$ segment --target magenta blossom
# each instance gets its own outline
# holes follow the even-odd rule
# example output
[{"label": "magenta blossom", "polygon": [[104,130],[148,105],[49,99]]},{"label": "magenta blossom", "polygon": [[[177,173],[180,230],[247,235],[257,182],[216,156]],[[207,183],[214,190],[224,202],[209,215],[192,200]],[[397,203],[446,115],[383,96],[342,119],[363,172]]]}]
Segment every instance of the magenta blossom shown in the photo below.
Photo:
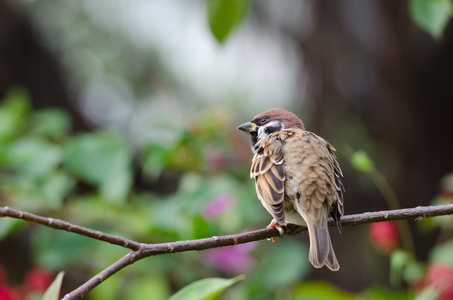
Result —
[{"label": "magenta blossom", "polygon": [[224,272],[229,273],[242,273],[248,271],[254,264],[254,258],[250,255],[253,250],[257,246],[258,242],[252,242],[233,246],[209,249],[203,252],[203,261],[207,264],[213,266],[218,269]]},{"label": "magenta blossom", "polygon": [[234,196],[230,194],[224,193],[226,194],[221,194],[217,196],[212,200],[208,203],[205,206],[202,211],[202,215],[204,219],[209,220],[215,219],[216,218],[222,214],[230,210],[234,204],[236,200]]}]

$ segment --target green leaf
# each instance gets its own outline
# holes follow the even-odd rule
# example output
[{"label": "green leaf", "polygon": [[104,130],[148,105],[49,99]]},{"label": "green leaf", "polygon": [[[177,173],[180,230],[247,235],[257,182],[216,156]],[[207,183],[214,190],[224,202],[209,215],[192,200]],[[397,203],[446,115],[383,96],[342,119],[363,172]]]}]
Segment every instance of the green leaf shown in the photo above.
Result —
[{"label": "green leaf", "polygon": [[267,289],[277,289],[282,286],[286,286],[298,283],[300,279],[306,276],[311,271],[311,266],[307,258],[308,256],[308,250],[305,244],[291,239],[283,238],[280,243],[280,247],[271,247],[267,246],[266,253],[266,257],[272,257],[272,259],[266,259],[265,261],[261,261],[257,269],[259,269],[259,283],[266,286]]},{"label": "green leaf", "polygon": [[17,219],[11,218],[0,218],[0,240],[1,240],[10,234],[25,226],[29,224],[25,221]]},{"label": "green leaf", "polygon": [[397,285],[401,280],[402,271],[405,266],[410,260],[409,254],[402,250],[396,250],[391,253],[390,260],[390,281],[393,285]]},{"label": "green leaf", "polygon": [[86,254],[89,253],[92,259],[94,256],[96,241],[77,235],[71,235],[63,231],[50,231],[47,227],[42,226],[36,228],[33,233],[32,240],[32,246],[35,262],[50,269],[59,269],[65,266],[65,268],[74,266],[81,267],[89,265],[93,268],[94,263],[89,263],[86,259]]},{"label": "green leaf", "polygon": [[[144,276],[136,279],[131,282],[128,282],[127,287],[125,294],[125,299],[143,300],[154,299],[168,299],[170,290],[168,286],[168,282],[166,278],[161,276]],[[109,298],[102,298],[105,299],[114,299],[114,296]]]},{"label": "green leaf", "polygon": [[308,248],[306,244],[296,239],[289,237],[278,239],[279,247],[274,246],[268,242],[261,242],[253,252],[253,255],[259,263],[256,266],[247,276],[247,299],[268,299],[269,295],[273,294],[282,287],[291,287],[300,283],[313,269],[308,259]]},{"label": "green leaf", "polygon": [[56,300],[60,299],[59,296],[63,278],[64,274],[63,270],[62,272],[60,272],[52,283],[43,295],[42,300]]},{"label": "green leaf", "polygon": [[294,295],[299,296],[303,296],[302,299],[319,299],[340,300],[353,300],[358,298],[354,295],[350,294],[328,283],[324,282],[306,282],[297,286],[294,290]]},{"label": "green leaf", "polygon": [[354,153],[351,159],[351,163],[354,168],[358,170],[363,172],[367,172],[367,173],[372,171],[375,169],[373,161],[371,160],[365,151],[361,150]]},{"label": "green leaf", "polygon": [[2,160],[0,164],[4,164],[17,170],[24,173],[26,175],[37,178],[38,177],[44,177],[51,171],[57,167],[61,160],[62,156],[60,148],[52,144],[41,138],[35,137],[29,137],[18,140],[5,150]]},{"label": "green leaf", "polygon": [[143,153],[143,169],[144,173],[154,179],[158,177],[168,162],[172,150],[158,144],[149,144],[145,149]]},{"label": "green leaf", "polygon": [[423,278],[425,270],[425,264],[420,262],[412,261],[407,264],[403,270],[403,277],[406,282],[412,284],[412,285]]},{"label": "green leaf", "polygon": [[69,132],[71,128],[71,124],[70,119],[68,115],[65,111],[58,109],[46,109],[37,112],[33,114],[31,122],[31,128],[32,132],[39,135],[43,135],[54,139],[61,138]]},{"label": "green leaf", "polygon": [[249,4],[249,0],[209,0],[207,4],[207,11],[210,29],[217,41],[221,43],[223,42],[234,27],[238,25],[244,16]]},{"label": "green leaf", "polygon": [[438,39],[442,37],[444,29],[448,23],[453,12],[453,6],[451,0],[410,0],[410,11],[411,17],[413,21],[416,25],[430,34],[434,39]]},{"label": "green leaf", "polygon": [[430,256],[430,261],[433,262],[437,262],[444,263],[450,266],[451,267],[453,267],[453,254],[452,256],[453,250],[453,241],[448,241],[450,242],[447,242],[437,246],[431,251]]},{"label": "green leaf", "polygon": [[[90,292],[90,299],[94,300],[117,299],[119,294],[121,294],[123,289],[124,289],[126,277],[123,273],[120,272],[114,276],[110,277]],[[125,286],[129,286],[130,282]],[[133,297],[128,299],[134,299]]]},{"label": "green leaf", "polygon": [[[154,221],[147,212],[153,207],[152,203],[140,204],[140,205],[135,202],[128,202],[126,206],[122,205],[112,205],[99,196],[93,195],[90,196],[72,197],[68,203],[65,203],[65,208],[72,213],[71,221],[75,223],[82,224],[86,226],[96,226],[96,229],[112,234],[133,237],[140,239],[150,238],[149,233],[151,221]],[[121,222],[117,221],[121,218]]]},{"label": "green leaf", "polygon": [[40,187],[43,198],[46,202],[50,208],[56,209],[61,207],[64,198],[71,190],[75,184],[74,180],[65,173],[60,171],[56,171],[48,175],[43,183],[41,183]]},{"label": "green leaf", "polygon": [[126,196],[130,189],[132,178],[131,164],[132,160],[132,154],[130,148],[118,137],[110,133],[102,132],[81,135],[72,139],[67,145],[63,161],[66,168],[74,174],[87,182],[98,186],[103,197],[107,200],[113,203],[120,203],[126,201]]},{"label": "green leaf", "polygon": [[0,140],[6,140],[18,134],[18,132],[22,129],[25,116],[27,115],[30,110],[29,97],[27,92],[25,89],[18,87],[11,89],[8,93],[0,107]]},{"label": "green leaf", "polygon": [[413,299],[416,300],[438,300],[440,295],[439,296],[439,292],[435,287],[431,286],[429,287],[424,289]]},{"label": "green leaf", "polygon": [[375,300],[407,300],[414,299],[414,297],[410,292],[404,291],[389,291],[382,287],[374,287],[369,289],[364,292],[365,297],[361,297],[358,299]]},{"label": "green leaf", "polygon": [[224,290],[235,283],[241,280],[245,279],[245,275],[241,275],[231,279],[215,278],[208,278],[197,281],[188,285],[169,298],[169,300],[206,300],[213,299],[217,296]]}]

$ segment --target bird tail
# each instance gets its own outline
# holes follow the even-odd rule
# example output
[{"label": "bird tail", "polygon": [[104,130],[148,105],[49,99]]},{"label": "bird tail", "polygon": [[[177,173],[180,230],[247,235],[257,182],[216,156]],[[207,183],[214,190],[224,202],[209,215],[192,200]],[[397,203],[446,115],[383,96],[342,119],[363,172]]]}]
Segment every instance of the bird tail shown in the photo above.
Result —
[{"label": "bird tail", "polygon": [[331,271],[338,271],[340,267],[333,248],[330,237],[327,225],[327,216],[326,221],[319,225],[314,225],[313,222],[307,222],[308,229],[310,242],[309,255],[309,259],[313,266],[317,268],[322,268],[325,264]]}]

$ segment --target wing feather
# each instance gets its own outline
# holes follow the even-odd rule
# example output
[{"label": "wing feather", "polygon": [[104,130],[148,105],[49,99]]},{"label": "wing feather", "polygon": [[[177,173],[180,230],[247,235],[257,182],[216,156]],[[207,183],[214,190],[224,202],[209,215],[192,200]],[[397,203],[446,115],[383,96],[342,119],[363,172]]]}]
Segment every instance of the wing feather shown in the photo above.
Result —
[{"label": "wing feather", "polygon": [[[284,183],[281,179],[281,178],[274,175],[273,171],[269,172],[267,172],[263,174],[263,176],[266,180],[267,184],[270,185],[273,190],[279,194],[283,194],[284,192]],[[276,168],[281,169],[283,169],[281,164],[280,166],[276,166]],[[274,168],[270,169],[273,170]]]},{"label": "wing feather", "polygon": [[279,140],[280,132],[271,135],[262,142],[258,151],[253,158],[251,170],[251,177],[256,179],[255,180],[256,189],[258,197],[266,209],[275,219],[280,225],[285,223],[284,205],[285,189],[284,191],[285,174],[283,156],[283,144]]},{"label": "wing feather", "polygon": [[337,158],[335,154],[335,148],[327,142],[327,147],[330,153],[329,157],[333,168],[333,181],[335,188],[337,192],[337,199],[336,204],[332,208],[331,214],[332,218],[336,221],[337,228],[341,233],[341,226],[340,219],[344,214],[344,207],[343,194],[345,190],[343,185],[339,177],[344,177]]}]

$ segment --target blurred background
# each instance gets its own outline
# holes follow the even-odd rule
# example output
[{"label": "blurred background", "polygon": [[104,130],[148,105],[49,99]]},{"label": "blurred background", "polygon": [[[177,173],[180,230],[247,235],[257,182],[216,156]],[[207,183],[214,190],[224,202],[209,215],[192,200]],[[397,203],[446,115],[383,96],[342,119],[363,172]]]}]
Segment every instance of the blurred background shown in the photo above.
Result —
[{"label": "blurred background", "polygon": [[[334,144],[344,175],[346,214],[453,202],[453,45],[452,2],[448,0],[381,1],[377,0],[302,0],[272,1],[216,0],[50,1],[0,0],[0,205],[59,219],[142,242],[156,243],[230,234],[265,227],[271,219],[255,196],[254,182],[249,177],[251,155],[248,136],[235,128],[267,108],[282,107],[296,113],[309,129]],[[341,268],[339,272],[313,268],[308,261],[308,240],[306,234],[279,239],[280,248],[267,241],[203,251],[151,257],[128,267],[94,289],[85,299],[165,299],[190,283],[209,277],[231,278],[244,273],[247,278],[227,289],[218,299],[412,299],[453,299],[453,218],[443,217],[434,219],[344,227],[341,234],[331,228],[331,236]],[[62,293],[67,293],[127,253],[123,248],[8,218],[0,218],[0,299],[37,299],[61,269],[66,272]]]}]

